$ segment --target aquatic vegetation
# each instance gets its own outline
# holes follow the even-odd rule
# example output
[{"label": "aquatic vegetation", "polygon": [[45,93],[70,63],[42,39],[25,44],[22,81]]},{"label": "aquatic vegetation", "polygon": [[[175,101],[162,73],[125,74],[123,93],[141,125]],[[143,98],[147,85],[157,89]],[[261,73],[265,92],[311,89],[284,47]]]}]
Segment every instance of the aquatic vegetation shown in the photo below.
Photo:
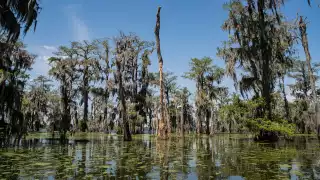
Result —
[{"label": "aquatic vegetation", "polygon": [[166,141],[157,140],[156,136],[144,135],[133,136],[133,142],[123,142],[121,136],[106,135],[102,133],[77,133],[73,136],[69,136],[70,140],[84,138],[89,141],[82,141],[72,144],[63,144],[41,143],[39,139],[46,138],[46,134],[29,134],[29,135],[19,148],[1,149],[0,154],[0,178],[5,179],[15,178],[28,179],[45,179],[49,177],[56,179],[97,179],[105,178],[158,179],[164,177],[172,179],[190,179],[194,178],[203,179],[225,179],[233,177],[248,179],[289,179],[295,177],[311,179],[320,174],[318,161],[320,156],[319,149],[315,136],[294,136],[291,141],[280,140],[276,143],[254,143],[251,135],[223,134],[212,136],[186,136],[182,139],[175,135]]}]

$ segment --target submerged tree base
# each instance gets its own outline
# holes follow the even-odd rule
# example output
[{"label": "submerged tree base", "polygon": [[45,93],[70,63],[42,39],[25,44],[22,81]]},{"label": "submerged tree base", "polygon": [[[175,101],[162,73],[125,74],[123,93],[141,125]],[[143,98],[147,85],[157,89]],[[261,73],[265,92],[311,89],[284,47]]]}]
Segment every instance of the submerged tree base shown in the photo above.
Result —
[{"label": "submerged tree base", "polygon": [[132,141],[132,137],[130,136],[124,136],[123,140],[126,141]]},{"label": "submerged tree base", "polygon": [[317,128],[317,136],[320,141],[320,125],[318,125]]},{"label": "submerged tree base", "polygon": [[158,139],[163,140],[167,140],[168,139],[168,135],[166,131],[165,133],[159,133],[157,137]]},{"label": "submerged tree base", "polygon": [[260,131],[260,134],[259,135],[255,137],[255,141],[267,141],[274,142],[279,140],[279,134],[277,132],[267,131]]},{"label": "submerged tree base", "polygon": [[168,128],[166,124],[163,122],[165,122],[164,120],[160,120],[159,125],[158,132],[157,130],[157,135],[158,139],[160,139],[164,140],[168,139]]}]

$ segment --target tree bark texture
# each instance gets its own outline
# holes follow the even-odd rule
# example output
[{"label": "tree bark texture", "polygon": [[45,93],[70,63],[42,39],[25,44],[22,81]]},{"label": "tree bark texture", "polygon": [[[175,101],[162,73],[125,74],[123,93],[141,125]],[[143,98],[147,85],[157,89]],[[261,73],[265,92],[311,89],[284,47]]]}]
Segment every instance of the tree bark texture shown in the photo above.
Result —
[{"label": "tree bark texture", "polygon": [[163,139],[167,139],[168,137],[168,131],[166,121],[164,115],[164,110],[165,112],[164,105],[164,94],[163,75],[163,61],[161,53],[160,42],[160,38],[159,34],[160,30],[160,15],[161,7],[158,7],[156,18],[155,34],[156,42],[157,53],[159,66],[160,82],[160,117],[158,130],[157,132],[158,138]]}]

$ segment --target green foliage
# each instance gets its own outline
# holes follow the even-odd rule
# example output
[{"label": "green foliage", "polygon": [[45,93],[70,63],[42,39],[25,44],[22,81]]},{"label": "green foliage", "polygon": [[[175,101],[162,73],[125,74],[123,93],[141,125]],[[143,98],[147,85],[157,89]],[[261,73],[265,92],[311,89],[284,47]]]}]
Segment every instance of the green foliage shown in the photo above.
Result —
[{"label": "green foliage", "polygon": [[189,72],[186,72],[183,77],[189,79],[196,81],[196,88],[197,86],[195,105],[196,103],[197,129],[197,133],[199,133],[203,130],[201,129],[203,117],[205,114],[206,128],[206,133],[209,134],[209,128],[210,120],[208,120],[214,116],[212,110],[215,104],[214,100],[217,100],[219,96],[223,94],[223,92],[227,92],[225,87],[219,87],[220,82],[221,82],[224,75],[224,69],[221,68],[213,64],[213,60],[209,57],[203,57],[202,59],[192,58],[190,64],[190,68]]},{"label": "green foliage", "polygon": [[19,38],[21,29],[20,27],[23,27],[23,33],[26,34],[33,24],[35,30],[35,27],[36,29],[38,14],[40,13],[41,8],[39,5],[39,1],[37,0],[26,0],[22,1],[8,0],[4,0],[0,2],[1,10],[0,22],[1,26],[1,32],[2,34],[6,34],[7,38],[6,39],[10,41],[15,41]]},{"label": "green foliage", "polygon": [[286,21],[285,17],[277,11],[280,9],[281,4],[270,0],[270,6],[265,6],[266,1],[243,1],[233,0],[227,5],[224,6],[229,8],[229,16],[222,26],[223,31],[228,32],[229,36],[228,40],[223,42],[222,46],[218,48],[217,55],[225,61],[226,67],[226,74],[234,80],[236,87],[240,89],[240,92],[243,97],[247,97],[253,92],[255,97],[263,97],[265,101],[265,107],[261,109],[260,118],[266,114],[270,117],[272,113],[271,103],[272,95],[277,79],[284,77],[280,74],[285,72],[293,59],[294,49],[294,43],[293,34],[294,28],[292,24]]},{"label": "green foliage", "polygon": [[264,105],[264,102],[262,98],[258,98],[253,100],[245,100],[247,101],[241,100],[239,95],[233,95],[232,99],[230,104],[222,106],[219,110],[219,114],[222,120],[223,119],[224,120],[232,118],[237,119],[239,119],[239,122],[243,122],[248,118],[254,117],[254,114],[257,108]]},{"label": "green foliage", "polygon": [[[190,71],[185,73],[184,77],[188,79],[196,80],[199,81],[199,78],[203,78],[207,75],[214,71],[215,68],[217,68],[216,66],[212,65],[212,59],[209,57],[204,57],[200,59],[196,58],[192,58],[190,64],[189,62],[190,70]],[[200,79],[203,80],[205,79]]]},{"label": "green foliage", "polygon": [[245,126],[247,130],[257,135],[259,134],[261,130],[264,131],[273,132],[287,136],[292,136],[295,131],[295,125],[290,123],[287,121],[274,115],[272,120],[265,118],[257,118],[255,113],[258,113],[259,108],[263,107],[265,103],[263,98],[259,98],[251,100],[241,100],[239,95],[234,95],[231,104],[226,105],[220,108],[219,113],[221,121],[234,121],[238,124],[240,124],[240,128]]},{"label": "green foliage", "polygon": [[24,118],[22,103],[24,94],[24,89],[29,78],[28,71],[30,70],[35,58],[35,55],[31,54],[24,48],[26,48],[21,42],[13,43],[4,42],[1,35],[0,40],[1,47],[0,58],[1,61],[0,66],[0,85],[0,116],[3,118],[0,118],[0,126],[6,126],[7,130],[5,134],[0,139],[0,146],[4,145],[8,145],[10,140],[11,136],[21,136],[17,138],[19,138],[27,132],[27,126],[23,125],[27,123]]},{"label": "green foliage", "polygon": [[253,118],[255,119],[250,119],[246,120],[246,124],[249,130],[255,134],[258,135],[262,129],[262,131],[270,132],[273,132],[284,135],[287,137],[293,135],[295,131],[295,125],[283,119],[273,119],[272,121],[266,118]]}]

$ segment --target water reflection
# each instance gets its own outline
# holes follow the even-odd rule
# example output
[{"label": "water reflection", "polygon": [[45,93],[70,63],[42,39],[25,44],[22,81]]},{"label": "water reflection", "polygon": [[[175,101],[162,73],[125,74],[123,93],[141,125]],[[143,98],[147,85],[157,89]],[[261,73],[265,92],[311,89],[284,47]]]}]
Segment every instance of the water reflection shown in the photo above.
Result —
[{"label": "water reflection", "polygon": [[173,137],[167,141],[159,141],[148,135],[140,135],[135,137],[133,142],[123,142],[121,137],[101,134],[87,134],[77,138],[64,145],[39,138],[34,138],[22,142],[22,148],[18,148],[0,151],[0,179],[162,179],[230,179],[234,180],[249,179],[320,179],[320,153],[319,143],[315,137],[311,136],[296,137],[291,141],[280,141],[276,143],[256,143],[242,135],[217,135],[213,137]]}]

